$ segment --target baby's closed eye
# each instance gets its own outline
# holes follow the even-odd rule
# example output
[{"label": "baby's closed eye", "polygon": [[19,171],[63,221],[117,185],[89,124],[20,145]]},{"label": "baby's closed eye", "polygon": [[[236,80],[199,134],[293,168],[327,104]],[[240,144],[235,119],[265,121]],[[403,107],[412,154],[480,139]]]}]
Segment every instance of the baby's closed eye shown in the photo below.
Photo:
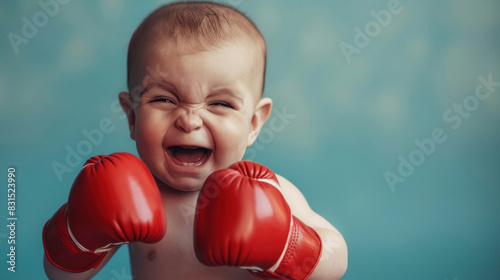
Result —
[{"label": "baby's closed eye", "polygon": [[218,106],[225,107],[229,108],[234,109],[234,106],[229,103],[230,102],[220,101],[214,101],[216,102],[212,102],[208,105],[213,106]]},{"label": "baby's closed eye", "polygon": [[176,103],[172,98],[164,97],[157,97],[152,99],[148,102],[153,103],[169,103],[176,104]]}]

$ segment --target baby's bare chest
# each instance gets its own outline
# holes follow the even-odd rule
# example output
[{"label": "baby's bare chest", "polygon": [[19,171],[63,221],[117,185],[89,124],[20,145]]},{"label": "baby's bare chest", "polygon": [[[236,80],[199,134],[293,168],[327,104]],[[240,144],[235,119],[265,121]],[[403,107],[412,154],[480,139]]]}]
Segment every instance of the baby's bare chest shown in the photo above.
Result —
[{"label": "baby's bare chest", "polygon": [[191,244],[187,244],[183,238],[179,240],[173,240],[166,238],[155,244],[150,244],[136,243],[129,246],[132,275],[137,279],[146,279],[150,280],[161,279],[202,279],[206,280],[215,279],[219,280],[230,279],[257,279],[245,270],[240,268],[224,266],[220,267],[208,267],[198,262],[195,255]]},{"label": "baby's bare chest", "polygon": [[129,245],[131,268],[134,279],[204,279],[208,280],[213,279],[221,280],[228,279],[239,279],[237,280],[256,279],[248,271],[235,267],[222,266],[220,267],[209,267],[202,264],[196,259],[193,243],[193,225],[190,214],[178,215],[181,213],[174,211],[180,208],[174,209],[167,209],[167,232],[164,238],[160,242],[153,244],[135,243]]}]

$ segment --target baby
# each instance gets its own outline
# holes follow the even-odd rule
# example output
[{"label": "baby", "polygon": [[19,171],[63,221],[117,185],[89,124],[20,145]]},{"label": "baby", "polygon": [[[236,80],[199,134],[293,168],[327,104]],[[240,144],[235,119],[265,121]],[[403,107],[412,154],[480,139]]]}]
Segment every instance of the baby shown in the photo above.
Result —
[{"label": "baby", "polygon": [[140,160],[131,154],[119,153],[89,159],[74,182],[68,201],[46,224],[43,231],[46,274],[52,279],[90,279],[104,266],[121,244],[128,243],[133,278],[139,279],[340,279],[345,272],[347,265],[347,247],[341,234],[326,220],[311,210],[301,192],[290,182],[257,163],[241,160],[246,150],[255,140],[271,112],[272,100],[263,96],[266,64],[266,43],[260,32],[245,15],[231,7],[210,2],[186,2],[162,6],[147,17],[133,34],[128,51],[128,92],[120,92],[119,100],[128,118],[131,139],[135,140]]}]

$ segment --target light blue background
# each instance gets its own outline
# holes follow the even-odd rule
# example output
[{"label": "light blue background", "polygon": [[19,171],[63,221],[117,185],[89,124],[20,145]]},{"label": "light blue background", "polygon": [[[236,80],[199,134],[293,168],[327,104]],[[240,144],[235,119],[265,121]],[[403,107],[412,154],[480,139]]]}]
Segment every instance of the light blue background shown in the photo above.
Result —
[{"label": "light blue background", "polygon": [[[442,116],[447,110],[472,98],[480,75],[500,82],[500,2],[491,0],[471,1],[401,1],[402,12],[392,15],[390,22],[348,63],[339,45],[343,42],[354,46],[355,26],[362,29],[374,19],[370,12],[386,9],[390,0],[364,1],[277,1],[226,0],[217,2],[233,4],[251,17],[267,39],[269,64],[265,94],[274,99],[275,109],[292,115],[280,130],[267,126],[265,135],[257,141],[259,148],[252,159],[264,163],[296,184],[303,192],[313,209],[326,218],[343,233],[349,248],[349,267],[344,279],[500,279],[500,151],[500,86],[455,129]],[[128,137],[128,128],[121,112],[115,110],[117,94],[126,88],[126,50],[131,34],[145,16],[164,1],[72,1],[59,7],[59,11],[15,52],[7,36],[11,32],[21,35],[24,16],[33,23],[33,15],[43,10],[36,1],[9,1],[0,3],[0,90],[1,166],[0,217],[7,217],[7,167],[16,167],[17,183],[16,273],[7,272],[7,227],[0,227],[0,279],[43,279],[41,230],[46,220],[65,202],[77,169],[64,173],[59,181],[51,165],[56,161],[64,165],[68,146],[73,149],[86,138],[81,131],[96,129],[104,118],[112,122],[113,131],[104,135],[101,142],[92,146],[91,154],[107,154],[118,151],[135,152],[135,145]],[[398,174],[399,156],[406,158],[418,148],[413,141],[429,138],[435,128],[442,128],[447,137],[410,175],[391,189],[384,176],[385,171]],[[127,249],[123,248],[95,279],[130,279]]]}]

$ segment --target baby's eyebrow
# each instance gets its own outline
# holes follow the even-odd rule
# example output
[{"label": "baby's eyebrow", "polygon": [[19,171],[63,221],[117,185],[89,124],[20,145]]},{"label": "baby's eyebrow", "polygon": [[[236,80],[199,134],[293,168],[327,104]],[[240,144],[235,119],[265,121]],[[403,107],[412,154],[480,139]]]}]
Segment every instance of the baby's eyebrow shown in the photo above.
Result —
[{"label": "baby's eyebrow", "polygon": [[[211,89],[206,97],[228,96],[233,99],[240,103],[244,103],[243,93],[230,87],[222,86],[223,87],[218,87]],[[159,88],[169,92],[177,96],[177,89],[171,84],[167,82],[153,82],[148,84],[147,84],[139,94],[139,97],[141,97],[151,89],[154,88]]]},{"label": "baby's eyebrow", "polygon": [[239,92],[227,87],[221,87],[223,88],[218,88],[212,91],[209,95],[209,96],[226,95],[230,95],[230,96],[238,101],[243,103],[244,99],[243,98]]},{"label": "baby's eyebrow", "polygon": [[150,84],[143,88],[144,89],[140,91],[139,96],[141,96],[145,93],[152,88],[159,85],[157,84],[159,83],[152,83],[154,84]]},{"label": "baby's eyebrow", "polygon": [[148,91],[153,88],[158,87],[165,90],[170,91],[172,91],[168,88],[173,86],[169,85],[171,84],[166,84],[158,82],[153,82],[155,83],[151,83],[144,87],[144,88],[140,93],[139,95],[140,97]]}]

